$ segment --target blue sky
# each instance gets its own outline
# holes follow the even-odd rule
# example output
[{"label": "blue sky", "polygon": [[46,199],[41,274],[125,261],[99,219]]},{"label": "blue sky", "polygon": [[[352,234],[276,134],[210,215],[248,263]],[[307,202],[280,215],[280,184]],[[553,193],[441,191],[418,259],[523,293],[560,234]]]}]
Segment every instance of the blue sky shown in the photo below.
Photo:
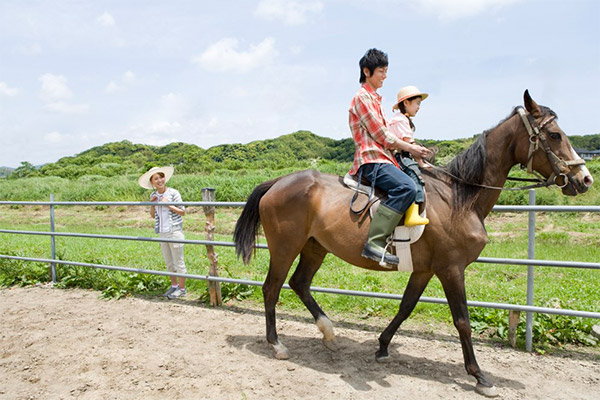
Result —
[{"label": "blue sky", "polygon": [[335,139],[349,137],[347,110],[351,98],[358,88],[358,61],[368,48],[375,47],[389,53],[388,79],[380,90],[388,118],[399,87],[413,85],[430,94],[415,119],[418,139],[452,139],[469,137],[495,125],[521,103],[525,88],[538,103],[551,107],[559,116],[561,126],[569,135],[600,134],[597,115],[600,105],[600,0],[408,0],[310,0],[184,1],[180,0],[58,1],[0,0],[0,129],[3,144],[0,148],[0,165],[18,167],[23,160],[39,165],[109,142],[127,140],[135,143],[163,145],[179,140],[206,148],[225,143],[246,143],[304,130]]}]

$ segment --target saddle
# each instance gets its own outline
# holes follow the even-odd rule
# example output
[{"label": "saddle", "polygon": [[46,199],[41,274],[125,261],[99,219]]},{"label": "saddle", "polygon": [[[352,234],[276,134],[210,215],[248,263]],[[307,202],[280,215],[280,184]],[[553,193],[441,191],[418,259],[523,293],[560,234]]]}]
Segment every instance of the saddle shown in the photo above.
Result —
[{"label": "saddle", "polygon": [[[412,227],[405,227],[403,217],[392,235],[388,240],[388,246],[386,246],[386,251],[390,251],[396,255],[400,261],[397,267],[398,271],[412,272],[414,270],[412,260],[412,256],[410,248],[410,244],[414,243],[419,240],[423,233],[426,225],[419,225]],[[381,202],[387,198],[386,194],[375,189],[368,180],[362,178],[359,183],[358,176],[354,176],[347,173],[343,178],[344,185],[353,190],[354,194],[350,206],[353,213],[358,214],[362,214],[367,210],[371,218]],[[420,204],[420,216],[426,217],[425,201]],[[356,201],[360,201],[365,204],[357,211],[353,208]],[[425,200],[425,191],[423,187],[423,194]],[[362,199],[359,195],[363,195]],[[366,200],[363,196],[367,196]]]}]

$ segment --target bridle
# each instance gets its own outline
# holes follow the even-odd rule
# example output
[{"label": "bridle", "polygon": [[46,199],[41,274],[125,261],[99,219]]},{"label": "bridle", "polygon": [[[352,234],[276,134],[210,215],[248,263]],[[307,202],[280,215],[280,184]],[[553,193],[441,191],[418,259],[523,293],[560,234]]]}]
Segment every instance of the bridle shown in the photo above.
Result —
[{"label": "bridle", "polygon": [[[541,182],[545,180],[540,174],[533,170],[533,159],[535,151],[541,146],[545,152],[552,168],[553,172],[546,180],[547,186],[555,184],[560,188],[564,187],[569,183],[568,176],[574,166],[585,165],[585,161],[581,158],[574,160],[570,160],[566,161],[557,156],[551,149],[548,143],[547,138],[543,135],[541,130],[549,123],[555,119],[554,115],[549,116],[538,125],[531,115],[524,110],[523,107],[518,107],[517,110],[529,135],[529,149],[526,167],[528,173],[536,175]],[[560,179],[564,180],[562,184],[556,181]]]},{"label": "bridle", "polygon": [[[542,132],[542,129],[556,118],[555,115],[550,115],[539,124],[535,120],[531,114],[526,111],[523,107],[519,106],[516,110],[520,117],[528,133],[530,144],[526,164],[521,166],[526,169],[528,173],[535,175],[537,179],[507,177],[508,180],[518,181],[537,182],[536,184],[518,187],[499,187],[467,182],[460,178],[453,175],[443,168],[438,167],[426,162],[431,167],[443,173],[464,184],[490,189],[501,190],[524,190],[541,187],[548,187],[552,185],[556,185],[560,188],[564,187],[569,183],[568,175],[574,166],[585,165],[585,161],[580,158],[576,160],[570,160],[566,161],[557,156],[551,149],[545,136]],[[541,147],[545,152],[551,165],[553,172],[546,180],[539,172],[533,170],[533,161],[534,153]],[[562,179],[563,183],[559,184],[557,180]]]}]

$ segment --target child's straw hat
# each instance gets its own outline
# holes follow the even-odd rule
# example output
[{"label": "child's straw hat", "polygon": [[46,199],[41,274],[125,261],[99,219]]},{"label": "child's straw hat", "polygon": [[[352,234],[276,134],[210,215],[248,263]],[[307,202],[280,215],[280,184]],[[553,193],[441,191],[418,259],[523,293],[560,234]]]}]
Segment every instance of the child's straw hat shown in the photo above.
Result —
[{"label": "child's straw hat", "polygon": [[165,182],[167,182],[172,176],[174,172],[174,167],[170,166],[164,167],[154,167],[142,175],[138,180],[138,184],[142,187],[146,189],[154,189],[150,181],[151,178],[154,174],[162,172],[165,176]]},{"label": "child's straw hat", "polygon": [[398,109],[398,104],[405,100],[413,97],[420,96],[422,100],[426,99],[429,94],[421,92],[416,86],[407,86],[402,88],[401,88],[397,95],[397,100],[396,104],[392,108],[393,110]]}]

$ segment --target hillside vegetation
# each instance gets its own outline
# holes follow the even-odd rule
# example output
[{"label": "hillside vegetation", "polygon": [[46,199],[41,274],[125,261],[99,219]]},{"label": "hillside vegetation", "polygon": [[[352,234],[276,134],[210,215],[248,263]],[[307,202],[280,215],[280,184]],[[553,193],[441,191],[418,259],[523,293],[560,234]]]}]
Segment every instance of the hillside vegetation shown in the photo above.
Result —
[{"label": "hillside vegetation", "polygon": [[[277,170],[289,168],[299,169],[306,168],[318,162],[348,163],[352,161],[354,152],[354,145],[351,137],[337,140],[316,135],[308,131],[298,131],[278,138],[251,142],[247,144],[224,144],[205,149],[195,145],[178,142],[163,146],[155,146],[132,143],[128,141],[114,142],[95,147],[73,156],[60,158],[57,162],[46,164],[38,168],[27,161],[14,170],[3,167],[0,176],[6,176],[10,179],[43,176],[52,176],[70,179],[77,179],[83,176],[103,176],[108,177],[142,173],[154,165],[174,165],[178,174],[188,174],[209,173],[219,170]],[[477,135],[471,138],[439,141],[433,140],[422,140],[423,145],[438,148],[437,163],[443,165],[473,142]],[[600,135],[573,136],[571,140],[574,146],[591,150],[600,149]]]},{"label": "hillside vegetation", "polygon": [[74,156],[61,158],[57,162],[47,164],[38,169],[34,168],[30,163],[24,163],[14,171],[10,178],[20,178],[38,176],[55,176],[70,179],[76,179],[86,175],[97,176],[120,176],[130,174],[139,174],[153,166],[162,165],[174,165],[178,174],[210,173],[218,169],[238,171],[244,169],[279,169],[307,165],[312,160],[325,160],[337,162],[348,162],[353,160],[354,146],[351,138],[339,140],[317,136],[305,130],[279,137],[279,138],[252,142],[247,144],[228,144],[215,146],[205,150],[199,146],[179,142],[160,147],[133,143],[126,141],[109,143],[92,148]]},{"label": "hillside vegetation", "polygon": [[[92,148],[74,156],[62,158],[55,163],[46,164],[38,169],[26,161],[6,179],[0,179],[0,200],[34,201],[47,200],[52,192],[59,201],[139,201],[147,199],[147,192],[136,184],[138,176],[152,166],[163,165],[174,165],[177,171],[170,184],[179,189],[185,201],[200,201],[202,187],[215,187],[218,201],[244,201],[254,187],[260,183],[295,171],[311,168],[328,173],[343,175],[348,171],[353,158],[354,144],[350,138],[336,140],[319,136],[307,131],[299,131],[279,138],[242,144],[219,145],[206,150],[194,145],[182,143],[172,143],[162,147],[137,144],[126,141],[109,143]],[[538,190],[538,204],[600,204],[597,183],[588,194],[574,198],[563,197],[556,188]],[[423,140],[423,144],[429,147],[437,147],[436,165],[446,165],[452,158],[472,144],[476,137],[446,141]],[[527,204],[527,191],[503,192],[499,204]],[[600,135],[589,135],[572,138],[574,146],[600,143]],[[594,176],[600,176],[599,161],[588,162],[588,167]],[[511,175],[522,177],[528,176],[516,167]]]}]

